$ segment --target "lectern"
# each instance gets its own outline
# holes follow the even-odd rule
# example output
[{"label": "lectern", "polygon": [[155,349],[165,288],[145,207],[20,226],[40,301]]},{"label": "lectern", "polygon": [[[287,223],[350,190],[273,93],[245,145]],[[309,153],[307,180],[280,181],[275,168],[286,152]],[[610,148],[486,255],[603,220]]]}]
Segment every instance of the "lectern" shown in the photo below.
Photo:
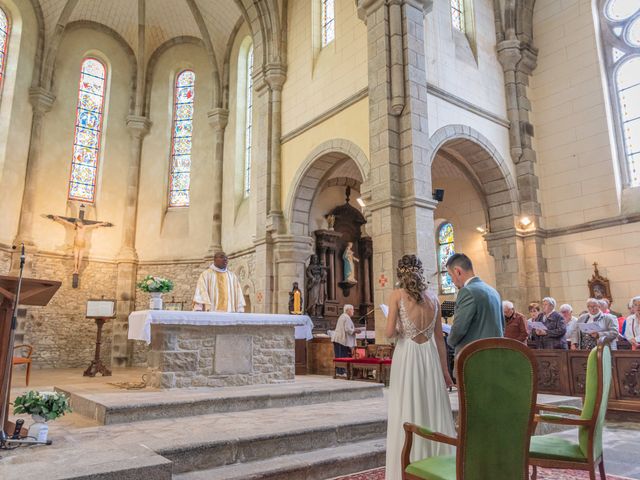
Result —
[{"label": "lectern", "polygon": [[[1,387],[0,396],[0,418],[8,420],[9,398],[9,392],[11,385],[12,366],[11,361],[12,354],[5,354],[10,351],[12,331],[11,326],[14,305],[18,284],[18,277],[8,276],[0,276],[0,353],[0,383]],[[61,285],[61,282],[44,280],[23,278],[21,286],[19,301],[20,305],[39,306],[46,306],[52,297]],[[4,432],[13,431],[14,425],[5,420]]]}]

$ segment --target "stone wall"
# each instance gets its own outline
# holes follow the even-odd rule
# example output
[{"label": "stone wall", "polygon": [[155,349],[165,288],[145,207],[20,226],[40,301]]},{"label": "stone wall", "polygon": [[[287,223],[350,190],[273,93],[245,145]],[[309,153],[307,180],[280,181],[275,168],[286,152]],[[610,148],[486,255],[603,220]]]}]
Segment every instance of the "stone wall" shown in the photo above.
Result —
[{"label": "stone wall", "polygon": [[149,367],[154,369],[151,378],[152,387],[172,388],[197,387],[201,386],[214,387],[277,383],[293,381],[295,368],[295,345],[293,327],[264,325],[254,326],[192,326],[152,325],[152,349],[149,355]]},{"label": "stone wall", "polygon": [[[79,288],[73,289],[71,283],[74,262],[69,258],[35,254],[32,259],[30,277],[62,281],[62,285],[46,307],[26,307],[26,317],[20,321],[15,342],[33,345],[33,364],[35,368],[62,368],[87,367],[93,358],[95,350],[96,330],[95,322],[85,317],[87,299],[114,299],[116,288],[116,265],[112,263],[92,261],[85,261],[81,271]],[[111,352],[111,325],[108,321],[103,328],[102,359],[106,364],[110,364]]]},{"label": "stone wall", "polygon": [[11,252],[0,249],[0,275],[8,275],[10,269],[11,263]]}]

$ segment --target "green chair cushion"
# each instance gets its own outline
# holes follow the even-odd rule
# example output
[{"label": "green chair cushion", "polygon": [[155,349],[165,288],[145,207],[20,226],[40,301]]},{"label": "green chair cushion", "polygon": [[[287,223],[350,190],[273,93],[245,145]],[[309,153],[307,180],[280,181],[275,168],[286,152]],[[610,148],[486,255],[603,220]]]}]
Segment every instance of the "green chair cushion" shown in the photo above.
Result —
[{"label": "green chair cushion", "polygon": [[587,462],[587,458],[583,454],[579,444],[553,435],[531,436],[530,453],[530,458],[562,460],[582,462]]},{"label": "green chair cushion", "polygon": [[448,456],[439,456],[431,457],[409,464],[405,470],[405,472],[419,477],[426,480],[456,480],[456,455],[450,455]]}]

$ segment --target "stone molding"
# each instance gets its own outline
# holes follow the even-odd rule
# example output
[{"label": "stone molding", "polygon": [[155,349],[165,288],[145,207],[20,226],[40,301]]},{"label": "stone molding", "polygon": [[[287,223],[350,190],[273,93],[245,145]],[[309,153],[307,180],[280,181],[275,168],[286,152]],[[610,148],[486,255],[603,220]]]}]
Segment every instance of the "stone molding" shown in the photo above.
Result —
[{"label": "stone molding", "polygon": [[30,87],[29,90],[29,100],[33,108],[34,112],[43,114],[50,111],[56,99],[56,97],[52,92],[41,87]]},{"label": "stone molding", "polygon": [[131,115],[126,116],[126,125],[131,135],[135,138],[142,138],[148,134],[152,125],[152,123],[147,117],[143,116]]},{"label": "stone molding", "polygon": [[207,113],[208,120],[210,125],[215,129],[224,130],[228,124],[229,110],[224,108],[214,108]]}]

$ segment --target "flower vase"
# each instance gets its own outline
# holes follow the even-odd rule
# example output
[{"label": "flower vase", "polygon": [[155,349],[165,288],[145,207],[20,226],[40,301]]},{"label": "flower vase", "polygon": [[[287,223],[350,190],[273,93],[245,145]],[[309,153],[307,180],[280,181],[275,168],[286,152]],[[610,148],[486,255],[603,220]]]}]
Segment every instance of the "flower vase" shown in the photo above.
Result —
[{"label": "flower vase", "polygon": [[30,426],[28,432],[28,436],[37,439],[38,442],[46,442],[48,434],[48,426],[44,417],[37,415],[32,415],[32,419],[36,422]]},{"label": "flower vase", "polygon": [[150,309],[153,310],[162,310],[163,306],[162,293],[160,292],[150,292]]}]

